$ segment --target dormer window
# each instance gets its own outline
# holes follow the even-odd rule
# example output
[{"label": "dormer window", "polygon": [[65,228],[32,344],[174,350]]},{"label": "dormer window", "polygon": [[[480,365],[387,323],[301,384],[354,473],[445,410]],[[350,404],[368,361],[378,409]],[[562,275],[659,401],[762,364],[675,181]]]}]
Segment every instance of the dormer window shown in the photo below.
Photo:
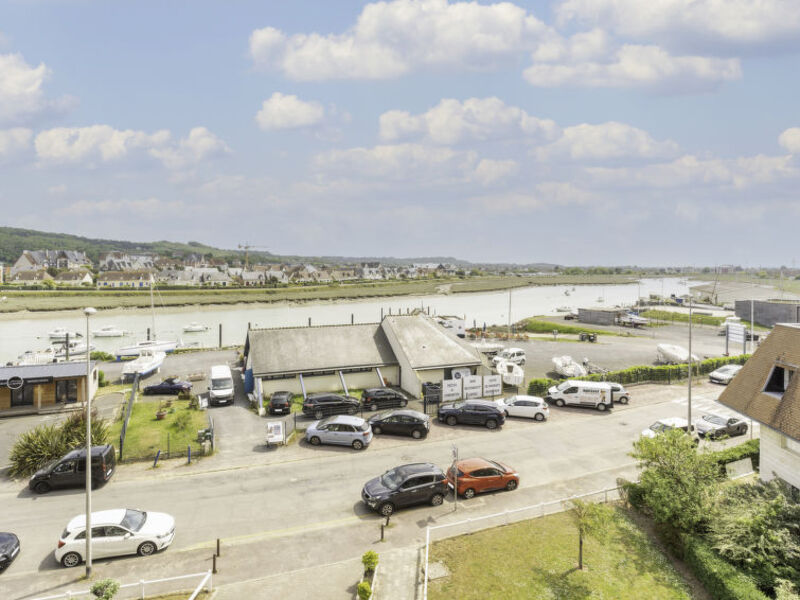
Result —
[{"label": "dormer window", "polygon": [[780,399],[784,396],[783,395],[788,387],[794,372],[793,370],[782,366],[775,365],[772,370],[764,388],[764,392],[768,393]]}]

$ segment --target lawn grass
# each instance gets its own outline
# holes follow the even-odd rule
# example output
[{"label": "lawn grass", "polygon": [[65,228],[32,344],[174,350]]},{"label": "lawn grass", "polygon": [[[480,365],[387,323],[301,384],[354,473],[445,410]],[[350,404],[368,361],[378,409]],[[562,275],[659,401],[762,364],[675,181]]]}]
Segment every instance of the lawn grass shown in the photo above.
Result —
[{"label": "lawn grass", "polygon": [[[187,446],[191,446],[193,454],[199,454],[202,449],[197,440],[197,431],[207,427],[207,415],[205,411],[189,409],[189,401],[173,399],[171,410],[163,420],[157,420],[155,414],[161,402],[138,401],[134,403],[126,434],[123,450],[123,459],[130,460],[154,458],[158,450],[162,450],[162,456],[166,457],[169,442],[170,454],[186,454]],[[112,442],[119,450],[119,437],[122,425],[122,418],[112,424],[109,435]],[[188,420],[183,428],[179,428],[176,422],[181,414],[189,414]]]},{"label": "lawn grass", "polygon": [[[641,316],[651,319],[660,321],[684,323],[688,323],[689,319],[688,313],[670,311],[664,310],[651,309],[642,312]],[[719,326],[724,322],[726,317],[719,317],[694,313],[692,316],[692,322],[696,325],[702,325]]]},{"label": "lawn grass", "polygon": [[533,318],[530,318],[523,321],[521,330],[526,332],[552,334],[552,331],[556,330],[561,334],[578,334],[582,332],[595,333],[598,335],[609,335],[613,336],[618,335],[617,332],[580,326],[570,325]]},{"label": "lawn grass", "polygon": [[527,600],[531,599],[576,600],[586,599],[631,600],[667,600],[688,599],[692,597],[687,585],[668,560],[627,516],[622,509],[615,509],[608,539],[602,543],[590,538],[584,544],[585,570],[577,571],[578,535],[574,524],[567,512],[436,542],[431,547],[431,562],[444,562],[451,573],[447,578],[429,582],[429,598],[435,600],[500,598]]}]

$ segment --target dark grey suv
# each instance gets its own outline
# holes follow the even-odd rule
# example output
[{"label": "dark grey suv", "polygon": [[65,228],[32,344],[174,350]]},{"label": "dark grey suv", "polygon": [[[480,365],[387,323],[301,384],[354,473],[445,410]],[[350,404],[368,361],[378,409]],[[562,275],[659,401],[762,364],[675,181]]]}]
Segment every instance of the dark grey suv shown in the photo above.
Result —
[{"label": "dark grey suv", "polygon": [[360,410],[360,404],[358,400],[352,397],[329,393],[309,394],[304,401],[302,410],[305,415],[317,419],[336,414],[345,414],[354,415]]},{"label": "dark grey suv", "polygon": [[438,420],[452,426],[460,424],[482,425],[490,429],[494,429],[505,424],[505,413],[493,402],[482,400],[468,400],[466,401],[444,404],[440,405],[437,414]]},{"label": "dark grey suv", "polygon": [[394,513],[397,509],[417,504],[428,503],[434,506],[440,506],[449,490],[444,472],[438,467],[431,463],[413,463],[396,467],[386,472],[381,476],[372,479],[365,484],[362,490],[362,499],[367,506],[384,516],[388,516]]}]

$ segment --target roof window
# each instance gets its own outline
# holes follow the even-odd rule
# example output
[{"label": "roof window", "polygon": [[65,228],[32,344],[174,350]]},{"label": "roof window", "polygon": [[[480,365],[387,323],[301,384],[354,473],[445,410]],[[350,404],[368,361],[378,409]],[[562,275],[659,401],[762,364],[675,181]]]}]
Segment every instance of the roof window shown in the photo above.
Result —
[{"label": "roof window", "polygon": [[793,370],[780,366],[775,365],[773,368],[767,381],[763,391],[780,399],[784,396],[783,395],[788,387],[794,372]]}]

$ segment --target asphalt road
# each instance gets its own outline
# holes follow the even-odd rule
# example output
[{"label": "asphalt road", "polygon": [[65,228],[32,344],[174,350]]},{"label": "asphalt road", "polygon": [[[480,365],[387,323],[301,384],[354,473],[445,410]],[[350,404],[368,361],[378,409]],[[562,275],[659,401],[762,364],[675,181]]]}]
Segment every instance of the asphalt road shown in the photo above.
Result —
[{"label": "asphalt road", "polygon": [[[190,466],[160,472],[121,465],[115,478],[94,493],[94,511],[116,507],[133,507],[170,513],[177,518],[176,542],[166,552],[146,559],[135,557],[99,560],[94,568],[99,575],[132,581],[166,574],[194,572],[205,569],[215,538],[223,538],[228,562],[222,581],[240,581],[253,577],[253,564],[261,575],[288,572],[301,566],[330,563],[364,553],[365,544],[373,543],[379,519],[360,502],[360,490],[365,481],[400,463],[430,461],[445,467],[450,463],[453,444],[458,446],[461,457],[483,456],[508,462],[522,474],[519,491],[486,495],[460,504],[470,517],[575,494],[579,481],[596,488],[614,485],[617,476],[634,477],[636,469],[628,453],[639,432],[660,417],[686,415],[683,387],[649,386],[635,389],[632,403],[608,413],[576,408],[552,409],[548,423],[512,419],[498,432],[478,427],[451,427],[435,424],[427,440],[380,437],[367,449],[358,453],[349,448],[307,446],[304,442],[264,454],[257,434],[265,423],[240,405],[215,411],[229,426],[220,437],[222,448],[238,435],[242,440],[235,451],[202,461],[196,471]],[[0,580],[8,598],[34,597],[68,585],[74,590],[84,569],[62,569],[53,558],[54,545],[67,520],[83,511],[83,490],[54,492],[40,497],[29,493],[24,482],[0,481],[0,500],[5,508],[0,519],[0,530],[12,530],[21,538],[23,551]],[[399,512],[393,519],[392,544],[418,543],[426,525],[453,517],[452,498],[440,508],[425,506]],[[721,408],[714,402],[721,388],[704,384],[695,388],[695,414]],[[250,429],[236,430],[238,419]],[[713,444],[740,443],[742,438]],[[233,456],[242,460],[238,465],[229,461]]]}]

